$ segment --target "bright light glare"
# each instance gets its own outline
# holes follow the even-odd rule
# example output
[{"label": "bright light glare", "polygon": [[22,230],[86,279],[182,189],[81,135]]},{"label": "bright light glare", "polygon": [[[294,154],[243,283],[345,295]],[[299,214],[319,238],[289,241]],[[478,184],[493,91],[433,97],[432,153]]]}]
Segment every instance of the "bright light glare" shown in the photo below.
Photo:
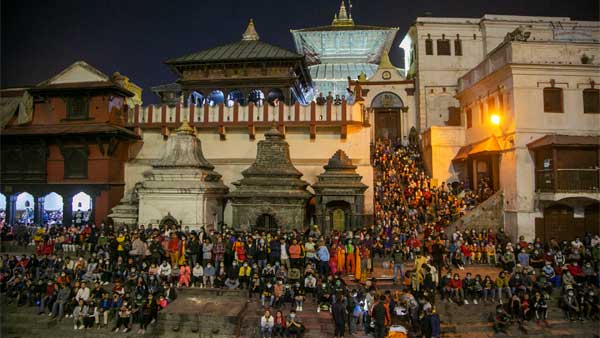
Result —
[{"label": "bright light glare", "polygon": [[499,115],[497,114],[492,114],[490,118],[491,123],[494,125],[499,125],[501,121],[501,119]]}]

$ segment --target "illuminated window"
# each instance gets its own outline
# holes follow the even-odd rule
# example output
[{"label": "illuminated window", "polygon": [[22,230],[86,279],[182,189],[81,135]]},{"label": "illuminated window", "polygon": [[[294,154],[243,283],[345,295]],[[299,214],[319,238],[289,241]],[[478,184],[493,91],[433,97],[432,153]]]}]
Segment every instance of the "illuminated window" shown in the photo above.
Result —
[{"label": "illuminated window", "polygon": [[555,113],[563,113],[563,93],[561,88],[548,87],[543,89],[543,96],[544,112]]},{"label": "illuminated window", "polygon": [[480,120],[480,124],[485,124],[485,114],[484,105],[481,101],[479,104]]},{"label": "illuminated window", "polygon": [[600,89],[595,89],[589,88],[583,90],[583,95],[584,113],[589,114],[596,114],[600,113]]}]

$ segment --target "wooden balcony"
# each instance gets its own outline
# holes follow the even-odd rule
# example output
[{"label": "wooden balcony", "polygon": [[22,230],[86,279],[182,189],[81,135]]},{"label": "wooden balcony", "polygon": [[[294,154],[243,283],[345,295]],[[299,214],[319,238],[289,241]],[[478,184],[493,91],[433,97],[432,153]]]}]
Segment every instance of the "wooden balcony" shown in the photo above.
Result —
[{"label": "wooden balcony", "polygon": [[552,192],[556,193],[569,192],[600,192],[600,169],[548,169],[546,170],[536,170],[536,191],[541,192]]}]

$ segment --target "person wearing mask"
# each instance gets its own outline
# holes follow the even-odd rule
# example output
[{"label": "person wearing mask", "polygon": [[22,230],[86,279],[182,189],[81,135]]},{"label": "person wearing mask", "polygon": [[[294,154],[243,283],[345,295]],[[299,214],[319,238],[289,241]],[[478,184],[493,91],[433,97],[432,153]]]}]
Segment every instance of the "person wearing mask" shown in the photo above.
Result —
[{"label": "person wearing mask", "polygon": [[204,269],[203,282],[203,286],[209,288],[214,287],[216,271],[214,266],[209,262]]},{"label": "person wearing mask", "polygon": [[398,285],[398,272],[400,277],[400,285],[404,285],[404,263],[406,254],[404,248],[401,244],[397,243],[394,247],[392,254],[393,262],[393,283]]},{"label": "person wearing mask", "polygon": [[547,317],[547,313],[548,307],[546,302],[544,298],[541,294],[540,292],[536,292],[534,297],[532,306],[536,320],[536,323],[539,328],[540,324],[540,320],[543,320],[544,324],[548,327]]},{"label": "person wearing mask", "polygon": [[300,338],[304,332],[305,328],[296,315],[296,312],[293,308],[290,312],[286,325],[287,327],[286,334],[287,332],[287,337],[292,338]]},{"label": "person wearing mask", "polygon": [[495,281],[495,285],[498,298],[500,304],[503,304],[502,293],[504,291],[506,291],[509,300],[510,299],[512,298],[512,293],[509,284],[510,276],[509,278],[508,272],[504,271],[501,271]]},{"label": "person wearing mask", "polygon": [[252,275],[252,268],[249,266],[248,262],[244,262],[242,266],[239,270],[239,275],[240,285],[242,289],[249,289],[250,279]]},{"label": "person wearing mask", "polygon": [[260,326],[260,333],[263,338],[271,337],[272,333],[273,333],[274,323],[274,319],[269,310],[265,310],[265,314],[261,317]]},{"label": "person wearing mask", "polygon": [[561,300],[562,304],[562,307],[565,312],[566,316],[568,320],[574,321],[577,319],[574,317],[578,316],[580,320],[584,320],[581,316],[579,304],[575,295],[574,291],[572,287],[567,287],[567,291],[563,296]]}]

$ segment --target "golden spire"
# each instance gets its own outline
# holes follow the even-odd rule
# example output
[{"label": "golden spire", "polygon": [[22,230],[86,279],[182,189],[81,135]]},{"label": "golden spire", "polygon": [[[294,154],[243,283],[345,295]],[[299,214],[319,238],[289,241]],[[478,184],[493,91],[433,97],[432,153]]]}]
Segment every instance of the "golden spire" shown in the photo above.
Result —
[{"label": "golden spire", "polygon": [[396,68],[391,62],[388,55],[389,51],[388,49],[384,49],[381,56],[380,61],[378,68],[379,69],[396,69]]},{"label": "golden spire", "polygon": [[243,36],[242,40],[245,41],[254,41],[259,40],[259,36],[255,29],[254,23],[252,18],[251,18],[247,27],[244,33],[243,32]]},{"label": "golden spire", "polygon": [[332,24],[334,26],[353,26],[354,22],[351,16],[349,16],[346,10],[345,1],[346,0],[342,0],[340,6],[339,11],[338,13],[334,15],[334,18]]},{"label": "golden spire", "polygon": [[175,131],[179,134],[194,134],[194,130],[189,124],[187,120],[188,119],[184,119],[181,126]]}]

